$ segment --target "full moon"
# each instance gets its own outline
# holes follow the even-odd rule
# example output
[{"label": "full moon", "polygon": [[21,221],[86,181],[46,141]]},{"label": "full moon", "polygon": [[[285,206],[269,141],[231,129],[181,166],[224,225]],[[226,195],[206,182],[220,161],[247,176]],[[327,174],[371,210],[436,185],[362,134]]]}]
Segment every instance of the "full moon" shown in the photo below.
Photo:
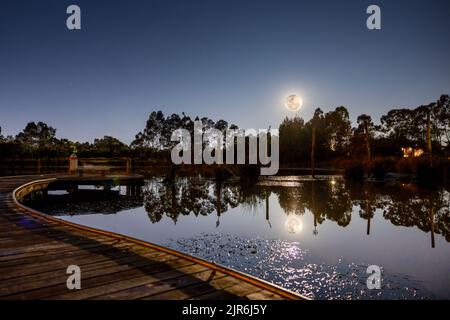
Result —
[{"label": "full moon", "polygon": [[301,232],[303,228],[303,224],[301,220],[296,216],[290,215],[287,219],[285,223],[285,227],[288,232],[292,234],[297,234]]},{"label": "full moon", "polygon": [[286,99],[285,104],[286,108],[291,111],[297,111],[301,108],[303,104],[303,100],[297,95],[289,95]]}]

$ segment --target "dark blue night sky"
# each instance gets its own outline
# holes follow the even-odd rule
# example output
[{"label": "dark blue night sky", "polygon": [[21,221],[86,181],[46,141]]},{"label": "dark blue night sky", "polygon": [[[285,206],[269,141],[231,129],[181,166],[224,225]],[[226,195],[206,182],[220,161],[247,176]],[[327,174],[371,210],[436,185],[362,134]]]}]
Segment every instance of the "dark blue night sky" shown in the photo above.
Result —
[{"label": "dark blue night sky", "polygon": [[[354,120],[360,113],[368,113],[377,121],[382,114],[394,107],[412,107],[437,100],[441,94],[450,93],[450,1],[308,1],[214,0],[154,1],[44,0],[38,1],[0,0],[0,124],[4,134],[16,134],[29,121],[44,121],[58,129],[57,136],[87,142],[104,135],[111,135],[128,142],[143,128],[150,111],[161,109],[167,114],[175,112],[224,119],[245,128],[277,127],[284,117],[291,115],[283,106],[283,100],[288,94],[299,93],[306,102],[299,114],[308,120],[316,106],[326,111],[341,105],[347,106]],[[66,7],[71,4],[80,5],[82,12],[82,31],[69,31],[66,27]],[[382,31],[369,31],[366,27],[366,7],[377,3],[382,9]]]}]

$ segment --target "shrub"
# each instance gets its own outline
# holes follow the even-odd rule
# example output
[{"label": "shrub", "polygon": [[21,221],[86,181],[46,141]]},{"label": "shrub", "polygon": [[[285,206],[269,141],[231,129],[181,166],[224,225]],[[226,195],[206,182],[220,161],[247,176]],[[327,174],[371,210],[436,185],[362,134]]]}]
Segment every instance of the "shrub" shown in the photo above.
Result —
[{"label": "shrub", "polygon": [[396,161],[395,170],[397,173],[408,174],[415,174],[417,170],[417,160],[413,158],[402,158]]},{"label": "shrub", "polygon": [[387,172],[385,168],[384,163],[382,160],[375,160],[377,161],[373,161],[370,165],[370,170],[371,176],[375,178],[377,180],[384,180],[385,177]]},{"label": "shrub", "polygon": [[349,160],[344,163],[344,167],[345,171],[344,175],[345,179],[352,181],[363,181],[364,179],[364,175],[365,171],[364,164],[362,161],[354,160]]},{"label": "shrub", "polygon": [[429,159],[421,158],[417,163],[417,168],[416,179],[418,184],[425,185],[435,185],[443,183],[446,179],[448,172],[448,165],[449,163],[447,159],[443,160],[435,159],[434,158],[431,166]]},{"label": "shrub", "polygon": [[396,169],[396,162],[395,158],[391,157],[378,157],[371,161],[368,165],[368,171],[372,177],[376,179],[377,180],[384,180],[385,177],[388,172],[394,172]]}]

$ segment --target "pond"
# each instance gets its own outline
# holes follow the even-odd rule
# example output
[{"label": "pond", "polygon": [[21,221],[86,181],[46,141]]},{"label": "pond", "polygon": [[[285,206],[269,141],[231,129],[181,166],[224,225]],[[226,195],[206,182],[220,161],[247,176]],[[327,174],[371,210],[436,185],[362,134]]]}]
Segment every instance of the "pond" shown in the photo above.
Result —
[{"label": "pond", "polygon": [[[147,180],[141,191],[131,195],[125,186],[104,191],[94,187],[69,193],[64,190],[50,191],[44,199],[28,201],[27,205],[65,220],[127,235],[182,251],[256,276],[312,298],[321,299],[450,299],[450,194],[446,189],[424,190],[415,185],[397,182],[352,184],[337,177],[323,177],[317,180],[295,176],[268,178],[252,185],[235,182],[220,182],[195,178],[181,178],[171,183],[158,178]],[[382,271],[381,289],[367,289],[367,268],[371,265],[379,266]]]}]

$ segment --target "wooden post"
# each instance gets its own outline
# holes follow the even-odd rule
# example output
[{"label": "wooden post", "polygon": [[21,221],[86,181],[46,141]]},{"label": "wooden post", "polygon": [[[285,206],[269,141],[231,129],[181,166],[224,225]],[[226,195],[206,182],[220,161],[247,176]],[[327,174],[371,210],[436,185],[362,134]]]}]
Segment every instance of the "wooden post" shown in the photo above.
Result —
[{"label": "wooden post", "polygon": [[371,217],[371,213],[369,200],[366,200],[366,212],[368,215],[367,231],[367,235],[370,235],[370,231]]},{"label": "wooden post", "polygon": [[315,178],[315,172],[314,174],[315,164],[315,153],[316,133],[316,129],[313,125],[312,130],[312,136],[311,153],[311,174],[312,178]]},{"label": "wooden post", "polygon": [[137,185],[136,188],[136,196],[140,197],[142,194],[142,189],[141,185]]},{"label": "wooden post", "polygon": [[37,170],[38,174],[41,174],[41,166],[42,168],[41,158],[39,158],[38,161],[38,169]]},{"label": "wooden post", "polygon": [[79,169],[78,164],[78,159],[76,155],[74,154],[72,154],[69,158],[69,172],[70,174],[77,173],[75,172]]},{"label": "wooden post", "polygon": [[131,160],[132,159],[128,158],[126,160],[126,174],[129,175],[131,174]]}]

